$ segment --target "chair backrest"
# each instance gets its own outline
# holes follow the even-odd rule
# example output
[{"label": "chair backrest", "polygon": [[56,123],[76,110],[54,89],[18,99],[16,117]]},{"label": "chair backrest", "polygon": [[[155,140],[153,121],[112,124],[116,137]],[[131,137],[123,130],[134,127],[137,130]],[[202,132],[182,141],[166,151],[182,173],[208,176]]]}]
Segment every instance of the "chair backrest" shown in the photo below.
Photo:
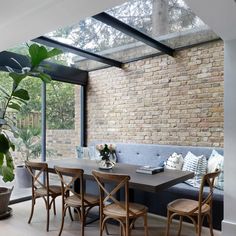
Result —
[{"label": "chair backrest", "polygon": [[39,188],[43,188],[47,190],[47,195],[49,192],[49,182],[48,167],[47,163],[35,162],[26,161],[25,164],[25,165],[29,172],[32,177],[32,191],[34,192],[35,190]]},{"label": "chair backrest", "polygon": [[[126,215],[127,219],[130,214],[135,216],[135,213],[130,210],[129,207],[129,184],[130,176],[126,175],[120,174],[107,173],[93,170],[92,173],[99,186],[100,194],[100,211],[103,212],[104,205],[109,201],[111,201],[116,204],[122,209],[126,211]],[[115,195],[123,186],[125,190],[125,198],[123,202],[124,203],[122,203],[117,199]],[[106,187],[105,183],[111,183],[113,184],[111,188],[111,184],[110,184],[108,189],[108,187]]]},{"label": "chair backrest", "polygon": [[[205,174],[202,179],[200,188],[199,193],[199,204],[197,209],[195,209],[199,211],[199,214],[201,214],[202,207],[204,204],[208,204],[211,208],[212,206],[213,196],[214,186],[214,182],[216,177],[218,177],[221,171],[220,170],[216,170],[215,172]],[[208,194],[204,193],[204,188],[205,188],[207,187],[209,188],[209,192],[207,193]]]},{"label": "chair backrest", "polygon": [[[56,166],[55,165],[55,170],[59,177],[60,178],[62,191],[63,197],[63,201],[64,203],[64,199],[71,194],[75,195],[79,199],[81,200],[81,204],[83,208],[84,204],[85,203],[89,204],[88,203],[85,198],[84,200],[85,189],[84,176],[83,178],[84,171],[83,169],[73,168],[67,168]],[[75,191],[74,186],[75,184],[79,184],[79,193]]]}]

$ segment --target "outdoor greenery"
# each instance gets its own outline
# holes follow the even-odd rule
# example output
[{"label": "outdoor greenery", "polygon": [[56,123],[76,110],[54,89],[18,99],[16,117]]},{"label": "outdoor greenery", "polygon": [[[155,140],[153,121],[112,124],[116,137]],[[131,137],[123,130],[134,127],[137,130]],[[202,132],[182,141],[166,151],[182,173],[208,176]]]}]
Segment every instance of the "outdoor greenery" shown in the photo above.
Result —
[{"label": "outdoor greenery", "polygon": [[0,106],[0,173],[3,177],[3,182],[12,181],[14,178],[14,172],[13,174],[14,167],[11,152],[15,150],[15,147],[9,134],[12,133],[15,138],[19,136],[19,131],[15,125],[15,121],[7,115],[9,109],[15,110],[18,112],[20,111],[23,105],[26,105],[30,98],[27,90],[22,87],[22,82],[27,76],[31,77],[31,83],[35,81],[39,78],[46,83],[50,82],[51,78],[48,74],[44,73],[44,68],[41,64],[41,62],[48,58],[50,58],[61,53],[61,51],[56,49],[48,50],[44,47],[36,44],[31,44],[28,49],[29,55],[29,67],[22,66],[19,62],[14,59],[12,59],[16,64],[20,71],[15,72],[12,68],[7,67],[9,72],[4,74],[5,76],[4,83],[0,85],[0,97],[1,101]]},{"label": "outdoor greenery", "polygon": [[[107,12],[109,14],[145,33],[153,37],[157,37],[163,35],[174,32],[179,32],[205,25],[186,5],[183,0],[131,0],[119,6],[115,7]],[[135,42],[135,39],[134,39],[111,27],[90,17],[72,26],[60,29],[50,33],[47,35],[58,40],[64,39],[65,42],[86,50],[96,52],[100,52],[108,49],[126,45]]]},{"label": "outdoor greenery", "polygon": [[30,159],[34,159],[39,157],[41,153],[41,148],[40,135],[41,129],[39,128],[24,128],[20,130],[18,134],[19,136],[16,142],[16,150],[19,151],[24,159],[28,161]]},{"label": "outdoor greenery", "polygon": [[[51,83],[47,84],[47,107],[46,111],[47,119],[47,129],[74,129],[75,100],[74,95],[74,85],[55,81],[51,81]],[[35,80],[34,78],[34,83],[32,83],[32,78],[27,76],[21,83],[21,87],[25,88],[28,92],[31,99],[26,104],[22,104],[21,109],[18,113],[16,119],[23,119],[32,112],[38,112],[39,116],[41,116],[41,84],[42,84],[41,80]],[[5,88],[9,90],[11,85],[9,82],[9,78],[6,77],[7,73],[2,72],[0,75],[0,84]]]}]

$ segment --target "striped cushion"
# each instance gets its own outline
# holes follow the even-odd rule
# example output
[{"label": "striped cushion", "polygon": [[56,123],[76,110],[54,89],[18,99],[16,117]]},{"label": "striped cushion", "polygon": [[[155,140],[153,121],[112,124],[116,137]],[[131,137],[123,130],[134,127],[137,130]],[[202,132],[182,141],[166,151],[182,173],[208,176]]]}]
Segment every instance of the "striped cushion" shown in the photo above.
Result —
[{"label": "striped cushion", "polygon": [[192,153],[190,152],[189,151],[184,159],[184,162],[182,170],[185,171],[190,171],[195,173],[195,175],[193,179],[190,179],[185,182],[194,187],[199,188],[201,183],[202,177],[206,174],[207,166],[207,162],[206,157],[202,155],[200,156],[196,156]]}]

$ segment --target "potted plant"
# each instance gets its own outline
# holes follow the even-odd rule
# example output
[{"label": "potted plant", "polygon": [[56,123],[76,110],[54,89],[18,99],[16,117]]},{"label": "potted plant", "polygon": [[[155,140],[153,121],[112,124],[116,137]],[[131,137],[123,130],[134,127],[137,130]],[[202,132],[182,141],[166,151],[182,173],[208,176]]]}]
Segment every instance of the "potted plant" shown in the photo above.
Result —
[{"label": "potted plant", "polygon": [[[35,128],[29,127],[27,128],[23,128],[18,131],[18,138],[17,138],[15,143],[16,149],[24,159],[26,161],[39,158],[41,154],[41,149],[42,149],[40,137],[40,128]],[[16,165],[15,172],[16,179],[17,185],[20,188],[27,188],[32,186],[32,177],[27,169],[24,164],[25,163],[20,163],[22,164]],[[47,155],[52,155],[53,151],[49,149],[47,149]]]},{"label": "potted plant", "polygon": [[[15,151],[15,146],[11,137],[12,133],[15,138],[20,134],[13,120],[7,115],[7,112],[10,108],[19,112],[23,104],[27,104],[27,102],[30,98],[29,97],[28,91],[24,89],[20,86],[23,79],[24,79],[28,76],[35,77],[39,78],[46,83],[51,81],[51,78],[48,74],[44,73],[43,67],[40,65],[43,60],[50,58],[57,55],[61,53],[61,51],[57,49],[47,50],[44,46],[40,46],[36,44],[31,44],[33,45],[28,46],[30,67],[22,67],[20,63],[14,59],[13,59],[17,64],[20,68],[21,72],[14,72],[11,68],[7,67],[9,72],[8,74],[9,78],[7,78],[12,85],[10,90],[7,90],[4,86],[0,85],[0,96],[1,100],[0,107],[0,173],[4,182],[12,181],[14,178],[14,168],[13,159],[11,153],[13,151]],[[0,188],[0,215],[4,215],[8,210],[8,205],[11,193],[11,189],[5,188]]]},{"label": "potted plant", "polygon": [[[16,141],[15,146],[16,144],[16,149],[27,162],[30,159],[35,159],[39,157],[41,153],[41,144],[39,135],[40,133],[40,128],[22,128],[18,133],[19,136]],[[21,164],[16,166],[15,172],[17,185],[20,188],[26,188],[31,187],[32,183],[32,178],[29,172],[26,168],[24,164],[23,163]]]}]

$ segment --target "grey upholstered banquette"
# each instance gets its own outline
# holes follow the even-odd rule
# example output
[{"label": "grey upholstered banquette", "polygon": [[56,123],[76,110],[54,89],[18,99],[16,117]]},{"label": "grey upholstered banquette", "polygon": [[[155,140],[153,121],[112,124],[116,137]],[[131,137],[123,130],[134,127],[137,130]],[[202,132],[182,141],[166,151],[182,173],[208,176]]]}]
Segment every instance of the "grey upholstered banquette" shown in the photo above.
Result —
[{"label": "grey upholstered banquette", "polygon": [[[159,166],[163,164],[173,152],[180,153],[185,157],[185,156],[189,150],[196,155],[205,155],[207,159],[210,157],[213,148],[208,147],[177,146],[171,145],[144,144],[122,143],[115,143],[116,149],[117,161],[121,163],[125,163],[139,165],[144,165]],[[198,189],[191,186],[185,183],[180,183],[164,191],[156,193],[150,193],[142,191],[134,190],[134,200],[137,202],[142,203],[148,206],[150,212],[165,216],[168,203],[178,198],[188,198],[198,200]],[[216,189],[214,193],[213,212],[213,224],[215,229],[221,229],[221,222],[223,219],[223,191]],[[88,186],[89,191],[94,191],[94,184],[89,182],[90,187]],[[218,152],[223,155],[223,149],[219,148],[214,148]],[[108,143],[110,142],[95,142],[90,145],[92,145],[100,143]]]}]

